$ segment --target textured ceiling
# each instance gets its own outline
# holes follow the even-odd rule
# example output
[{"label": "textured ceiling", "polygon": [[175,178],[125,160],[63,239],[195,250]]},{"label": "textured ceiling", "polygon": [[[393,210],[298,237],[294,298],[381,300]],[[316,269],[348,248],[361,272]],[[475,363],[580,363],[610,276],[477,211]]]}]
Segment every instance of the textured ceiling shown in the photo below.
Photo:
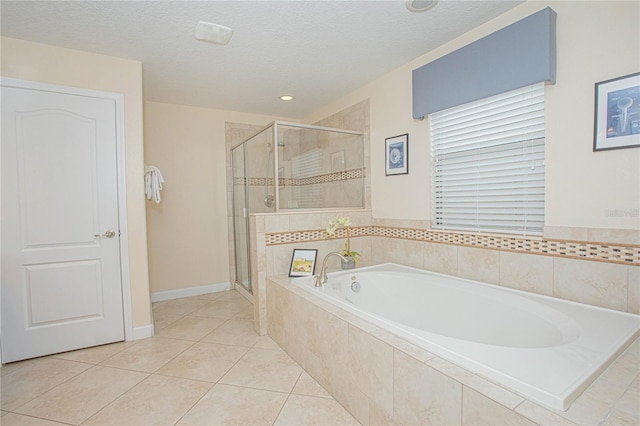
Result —
[{"label": "textured ceiling", "polygon": [[[146,100],[273,115],[300,118],[384,74],[516,6],[522,1],[475,1],[441,0],[432,10],[422,13],[411,13],[405,7],[404,1],[11,1],[1,0],[1,34],[10,37],[142,61],[144,68],[144,92]],[[231,41],[226,47],[194,40],[195,24],[202,20],[230,27],[234,30]],[[292,94],[297,98],[288,104],[277,99],[281,94]]]}]

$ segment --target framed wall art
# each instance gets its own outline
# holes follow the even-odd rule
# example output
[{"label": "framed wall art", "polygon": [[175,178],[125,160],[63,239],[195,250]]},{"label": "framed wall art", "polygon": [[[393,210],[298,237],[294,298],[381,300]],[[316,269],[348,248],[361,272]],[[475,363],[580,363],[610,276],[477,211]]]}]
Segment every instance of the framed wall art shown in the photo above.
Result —
[{"label": "framed wall art", "polygon": [[408,174],[408,134],[404,134],[385,139],[385,175],[391,175]]},{"label": "framed wall art", "polygon": [[640,147],[640,72],[629,75],[596,83],[595,88],[594,140],[593,151],[598,151],[625,148]]},{"label": "framed wall art", "polygon": [[317,249],[294,249],[290,266],[289,277],[296,277],[313,276],[314,274],[317,255]]}]

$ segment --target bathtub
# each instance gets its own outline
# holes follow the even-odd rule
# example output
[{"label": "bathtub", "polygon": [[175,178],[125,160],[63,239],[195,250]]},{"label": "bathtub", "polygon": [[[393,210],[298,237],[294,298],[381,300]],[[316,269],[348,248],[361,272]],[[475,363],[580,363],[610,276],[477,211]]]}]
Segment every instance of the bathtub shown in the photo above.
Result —
[{"label": "bathtub", "polygon": [[436,355],[453,362],[508,388],[528,399],[553,409],[564,411],[588,386],[640,333],[640,316],[529,293],[389,263],[329,274],[329,281],[321,288],[314,287],[312,276],[291,280],[297,285],[325,300],[398,335]]}]

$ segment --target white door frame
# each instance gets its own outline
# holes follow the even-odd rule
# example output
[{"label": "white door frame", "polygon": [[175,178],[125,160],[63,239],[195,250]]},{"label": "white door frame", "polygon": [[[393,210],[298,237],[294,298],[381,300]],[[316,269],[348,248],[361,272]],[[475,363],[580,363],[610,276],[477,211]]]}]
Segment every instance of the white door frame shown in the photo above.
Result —
[{"label": "white door frame", "polygon": [[[124,330],[125,340],[131,340],[135,339],[132,320],[131,287],[129,265],[127,213],[126,200],[125,151],[124,118],[124,94],[49,84],[10,78],[0,77],[0,86],[44,91],[113,100],[116,108],[116,157],[118,204],[118,212],[120,231],[120,257]],[[0,351],[0,363],[2,362]],[[0,335],[0,346],[2,341]]]}]

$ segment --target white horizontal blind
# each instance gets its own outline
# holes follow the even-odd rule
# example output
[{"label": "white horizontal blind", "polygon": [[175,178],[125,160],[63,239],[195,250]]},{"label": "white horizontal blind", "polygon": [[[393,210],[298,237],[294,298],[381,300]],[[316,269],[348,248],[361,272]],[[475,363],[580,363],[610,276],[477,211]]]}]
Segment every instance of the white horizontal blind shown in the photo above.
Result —
[{"label": "white horizontal blind", "polygon": [[544,222],[544,198],[545,194],[544,161],[545,128],[544,121],[544,83],[538,84],[459,106],[430,115],[433,169],[433,185],[434,227],[445,229],[533,235],[541,235]]},{"label": "white horizontal blind", "polygon": [[[316,148],[292,158],[292,175],[294,179],[312,178],[322,174],[322,150]],[[303,185],[295,186],[294,193],[294,197],[298,208],[317,208],[322,207],[322,194],[320,184],[313,184],[309,185]]]}]

